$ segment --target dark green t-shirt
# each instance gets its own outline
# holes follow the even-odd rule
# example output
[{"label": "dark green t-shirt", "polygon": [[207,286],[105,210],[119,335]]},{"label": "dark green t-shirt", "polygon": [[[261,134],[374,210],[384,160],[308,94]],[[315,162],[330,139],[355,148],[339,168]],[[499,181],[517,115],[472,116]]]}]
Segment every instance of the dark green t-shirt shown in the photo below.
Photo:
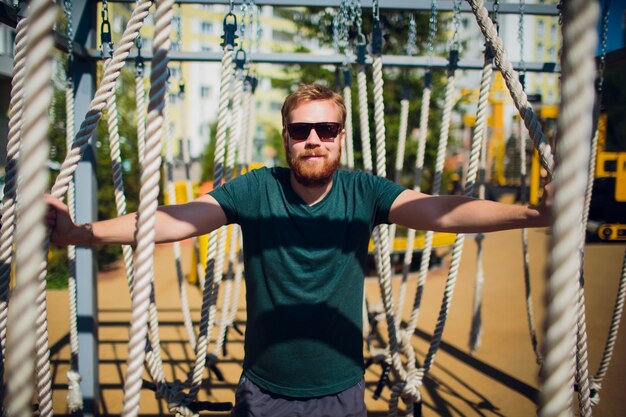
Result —
[{"label": "dark green t-shirt", "polygon": [[374,226],[388,222],[388,214],[393,201],[405,189],[390,181],[360,172],[336,171],[331,190],[319,203],[309,206],[295,193],[290,184],[290,170],[285,168],[262,168],[235,179],[211,193],[225,212],[229,223],[238,223],[242,228],[247,302],[244,372],[257,385],[271,392],[291,397],[316,397],[340,392],[356,384],[363,376],[362,312],[364,281],[364,269],[370,235]]}]

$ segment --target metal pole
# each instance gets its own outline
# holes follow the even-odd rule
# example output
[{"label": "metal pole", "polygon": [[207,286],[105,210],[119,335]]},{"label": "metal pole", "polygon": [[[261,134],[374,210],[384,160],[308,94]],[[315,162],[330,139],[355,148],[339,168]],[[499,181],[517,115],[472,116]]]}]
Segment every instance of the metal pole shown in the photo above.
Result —
[{"label": "metal pole", "polygon": [[[81,386],[84,404],[83,416],[95,416],[99,408],[98,340],[97,305],[97,278],[94,251],[91,247],[76,247],[77,303],[79,351],[78,358],[78,369],[82,377]],[[75,173],[76,207],[76,221],[80,224],[94,221],[96,217],[97,187],[95,172],[95,140],[92,138]],[[96,70],[95,61],[75,56],[72,70],[75,88],[75,126],[79,126],[84,119],[85,113],[95,92]],[[89,0],[73,0],[72,20],[76,42],[88,48],[96,48],[96,3]]]}]

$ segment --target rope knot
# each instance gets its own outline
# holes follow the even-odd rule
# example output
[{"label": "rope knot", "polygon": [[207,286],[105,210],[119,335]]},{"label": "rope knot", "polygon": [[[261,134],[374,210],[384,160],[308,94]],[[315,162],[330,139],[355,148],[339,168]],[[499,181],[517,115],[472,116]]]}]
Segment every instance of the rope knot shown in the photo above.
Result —
[{"label": "rope knot", "polygon": [[412,370],[408,372],[405,384],[402,388],[402,391],[400,395],[402,399],[405,404],[413,404],[421,402],[421,394],[419,390],[423,383],[424,372],[420,369],[421,370]]},{"label": "rope knot", "polygon": [[83,409],[83,400],[82,393],[80,389],[80,383],[82,379],[80,374],[74,370],[70,369],[67,373],[68,383],[68,392],[67,397],[68,407],[71,411],[75,411]]},{"label": "rope knot", "polygon": [[411,340],[412,334],[410,333],[406,330],[399,330],[397,334],[397,339],[398,345],[400,349],[404,349],[406,347],[411,346]]},{"label": "rope knot", "polygon": [[600,402],[600,398],[599,391],[600,391],[602,387],[600,382],[598,381],[592,376],[591,378],[590,376],[590,398],[591,404],[592,406],[596,406]]}]

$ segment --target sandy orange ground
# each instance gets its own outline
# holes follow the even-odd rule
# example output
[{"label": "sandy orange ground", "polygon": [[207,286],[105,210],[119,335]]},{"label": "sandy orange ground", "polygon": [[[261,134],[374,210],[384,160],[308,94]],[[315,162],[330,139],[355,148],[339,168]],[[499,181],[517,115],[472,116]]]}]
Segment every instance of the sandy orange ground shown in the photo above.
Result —
[{"label": "sandy orange ground", "polygon": [[[535,400],[538,388],[538,369],[531,347],[526,316],[521,255],[520,231],[490,233],[484,241],[484,266],[486,281],[484,286],[482,347],[473,355],[468,354],[467,343],[470,326],[476,248],[473,239],[467,239],[458,282],[442,344],[423,388],[424,416],[533,416],[536,411]],[[130,302],[123,270],[100,273],[98,290],[100,354],[101,414],[118,415],[122,405],[122,381],[125,368]],[[602,353],[613,307],[625,245],[593,245],[586,248],[586,291],[590,368],[595,373]],[[156,294],[161,326],[162,353],[167,377],[184,378],[195,356],[189,344],[183,325],[171,246],[166,245],[156,248]],[[49,291],[48,296],[50,316],[50,340],[54,378],[54,408],[57,415],[66,414],[66,373],[69,359],[67,297],[67,291]],[[626,375],[626,338],[623,329],[619,336],[612,363],[600,393],[601,403],[592,410],[597,417],[626,416],[621,403],[624,391],[621,381]],[[220,361],[219,368],[224,374],[225,381],[210,380],[199,394],[201,399],[213,401],[233,401],[235,387],[241,372],[242,350],[242,337],[231,331],[227,356]],[[417,334],[413,339],[419,360],[423,360],[439,309],[448,265],[429,273]],[[533,230],[529,232],[533,290],[536,320],[540,329],[543,316],[542,299],[547,241],[545,230]],[[386,416],[390,391],[385,389],[380,399],[375,402],[371,397],[380,373],[380,367],[374,366],[366,372],[367,390],[366,397],[370,416]],[[168,414],[166,406],[155,399],[153,392],[142,390],[140,416]],[[188,290],[194,320],[198,321],[201,296],[197,288],[191,286]],[[416,273],[409,278],[409,289],[404,318],[408,317],[416,284]],[[370,302],[377,303],[378,284],[376,279],[367,279],[366,284]],[[244,325],[245,315],[242,295],[238,319]],[[188,244],[185,251],[184,268],[189,271]],[[227,413],[214,413],[208,415],[223,416]],[[400,280],[395,278],[394,289]],[[384,325],[380,331],[386,335]]]}]

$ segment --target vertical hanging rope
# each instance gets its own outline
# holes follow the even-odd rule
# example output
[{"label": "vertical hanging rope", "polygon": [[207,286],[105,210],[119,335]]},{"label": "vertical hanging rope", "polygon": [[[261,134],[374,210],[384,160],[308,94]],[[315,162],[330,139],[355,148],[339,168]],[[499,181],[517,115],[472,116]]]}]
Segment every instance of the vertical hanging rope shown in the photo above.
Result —
[{"label": "vertical hanging rope", "polygon": [[143,59],[139,59],[141,50],[142,38],[138,36],[136,42],[138,49],[138,54],[135,66],[135,88],[136,110],[136,124],[137,132],[138,154],[138,159],[141,165],[145,148],[146,124],[145,92],[144,81],[144,66]]},{"label": "vertical hanging rope", "polygon": [[[148,109],[146,146],[143,160],[141,178],[140,201],[137,219],[137,231],[136,278],[134,286],[127,366],[124,388],[124,397],[123,416],[136,416],[139,410],[139,400],[144,359],[151,288],[154,245],[154,227],[156,219],[157,199],[159,191],[161,156],[161,140],[163,133],[163,110],[167,86],[167,53],[171,42],[170,38],[173,0],[163,0],[158,4],[155,16],[155,34],[153,42],[154,57],[151,70],[151,83]],[[114,66],[112,61],[109,67]]]},{"label": "vertical hanging rope", "polygon": [[[242,132],[243,114],[242,102],[244,77],[243,74],[243,64],[245,60],[245,53],[243,53],[244,58],[237,57],[237,66],[236,75],[233,81],[234,85],[232,93],[232,114],[230,130],[231,134],[227,144],[224,182],[226,183],[232,180],[235,168],[236,152],[241,139]],[[229,240],[228,255],[225,250],[221,255],[223,259],[227,256],[227,274],[225,278],[224,293],[222,299],[222,305],[220,319],[220,323],[213,352],[216,357],[219,356],[223,348],[229,323],[228,321],[232,293],[232,289],[234,274],[234,268],[239,230],[238,225],[234,224],[223,230],[224,238],[229,231],[230,236]],[[218,273],[222,273],[221,269]]]},{"label": "vertical hanging rope", "polygon": [[494,54],[494,61],[496,66],[502,73],[504,79],[515,105],[524,121],[524,122],[539,153],[542,164],[551,178],[553,166],[553,159],[547,142],[522,86],[511,64],[506,55],[503,44],[484,4],[484,0],[467,0],[471,7],[480,28],[489,46],[492,50]]},{"label": "vertical hanging rope", "polygon": [[[578,0],[571,0],[565,7],[564,16],[561,89],[562,97],[557,128],[557,170],[554,176],[553,232],[550,246],[549,269],[546,298],[547,310],[544,355],[545,359],[541,374],[542,384],[539,415],[543,417],[561,415],[569,412],[572,394],[570,380],[574,342],[572,328],[575,322],[572,301],[576,295],[576,288],[580,267],[579,245],[582,208],[579,202],[585,189],[589,148],[586,142],[591,135],[593,106],[594,56],[597,39],[595,32],[598,15],[597,3]],[[588,415],[590,406],[588,381],[579,381],[585,385],[579,387],[579,397],[582,415]],[[580,380],[585,370],[579,369],[577,373]]]},{"label": "vertical hanging rope", "polygon": [[357,77],[359,108],[360,129],[364,169],[368,173],[373,173],[370,134],[369,127],[367,89],[366,74],[364,65],[358,65]]},{"label": "vertical hanging rope", "polygon": [[[187,291],[183,274],[181,256],[181,249],[180,242],[173,242],[172,247],[174,255],[178,289],[181,299],[181,309],[183,317],[184,326],[191,346],[195,350],[196,343],[195,332],[191,316],[189,304],[187,296]],[[169,198],[168,204],[176,204],[176,191],[174,185],[173,168],[173,145],[172,134],[168,131],[164,131],[165,153],[166,187]],[[164,113],[166,121],[169,119],[169,102],[166,97],[165,104],[165,109]],[[167,121],[164,126],[170,126]]]},{"label": "vertical hanging rope", "polygon": [[[67,395],[68,407],[71,412],[82,409],[83,405],[83,401],[80,386],[81,377],[78,368],[78,339],[77,316],[76,279],[75,246],[71,245],[68,248],[68,265],[69,269],[68,280],[69,311],[70,329],[70,368],[67,373],[68,383],[68,393]],[[71,149],[74,136],[74,85],[72,79],[68,76],[66,87],[66,149]],[[75,221],[75,190],[74,183],[70,181],[67,197],[67,203],[72,220]]]},{"label": "vertical hanging rope", "polygon": [[[36,326],[39,305],[32,302],[37,298],[41,284],[39,277],[40,268],[46,259],[45,250],[46,230],[44,219],[47,206],[42,197],[48,183],[48,173],[46,166],[49,150],[48,136],[49,122],[48,114],[52,96],[50,81],[52,77],[52,52],[53,42],[52,29],[58,10],[54,3],[48,0],[35,0],[30,3],[29,19],[38,23],[28,28],[28,39],[25,47],[28,53],[24,78],[28,83],[24,84],[23,119],[18,188],[20,203],[17,208],[16,243],[16,285],[13,291],[8,313],[9,329],[6,342],[6,369],[7,391],[4,401],[7,416],[31,416],[31,401],[33,389],[33,374],[35,370]],[[41,415],[50,416],[52,412],[50,381],[38,376],[37,384]]]},{"label": "vertical hanging rope", "polygon": [[[202,375],[206,362],[206,353],[216,311],[217,292],[214,281],[220,281],[223,270],[217,268],[222,262],[216,256],[218,249],[218,234],[220,230],[210,232],[207,256],[206,273],[203,286],[203,299],[201,313],[200,331],[196,348],[196,360],[194,368],[192,385],[189,396],[194,399],[199,390],[202,379]],[[227,134],[229,105],[231,91],[230,86],[233,76],[233,45],[226,42],[221,62],[221,72],[220,97],[218,111],[218,120],[214,158],[214,169],[213,188],[217,189],[222,185],[224,160]]]},{"label": "vertical hanging rope", "polygon": [[[525,296],[527,318],[531,343],[537,364],[541,365],[543,361],[538,345],[536,331],[530,279],[530,263],[528,245],[528,232],[526,228],[521,229],[522,239],[523,267],[524,274]],[[527,204],[527,195],[526,180],[527,176],[526,157],[526,142],[525,129],[521,118],[519,122],[520,158],[521,203],[522,204]]]},{"label": "vertical hanging rope", "polygon": [[[476,120],[472,143],[472,148],[466,184],[466,195],[472,195],[467,193],[468,187],[473,190],[477,176],[480,150],[487,134],[487,125],[488,103],[493,70],[492,58],[490,52],[486,50],[482,74]],[[482,320],[481,314],[482,300],[482,289],[484,281],[484,275],[482,265],[482,242],[484,235],[478,234],[476,238],[477,248],[477,267],[475,279],[475,286],[473,302],[471,326],[469,344],[469,350],[471,354],[479,347],[481,342]],[[485,198],[482,194],[479,198]]]},{"label": "vertical hanging rope", "polygon": [[[424,89],[422,93],[422,102],[420,116],[420,124],[416,163],[416,175],[413,189],[417,192],[421,192],[421,182],[423,171],[425,151],[425,147],[428,133],[428,123],[431,94],[431,79],[432,75],[430,71],[425,74],[424,85]],[[423,290],[426,280],[428,262],[426,262],[426,268],[419,271],[418,280],[411,316],[406,330],[406,334],[411,337],[416,328]],[[415,229],[409,229],[407,237],[407,247],[404,258],[402,282],[406,282],[408,276],[409,270],[412,260],[415,236]],[[422,251],[422,260],[426,254]]]},{"label": "vertical hanging rope", "polygon": [[345,129],[346,135],[345,139],[346,143],[346,157],[347,167],[350,171],[354,169],[354,155],[353,136],[352,103],[352,80],[351,67],[347,66],[344,69],[344,81],[343,96],[346,109],[346,118]]},{"label": "vertical hanging rope", "polygon": [[595,395],[592,399],[594,405],[599,402],[599,395],[598,393],[601,388],[601,384],[607,372],[612,356],[617,338],[620,322],[624,307],[626,296],[626,252],[625,250],[616,300],[611,319],[608,337],[597,372],[592,378],[591,389],[595,391]]},{"label": "vertical hanging rope", "polygon": [[[423,365],[420,369],[410,371],[412,378],[406,381],[401,387],[397,385],[396,390],[401,390],[401,397],[406,404],[410,404],[420,401],[419,387],[423,384],[423,378],[432,365],[440,343],[455,287],[464,239],[464,234],[457,234],[451,257],[450,267],[438,318],[429,349]],[[453,49],[450,53],[450,60],[441,129],[440,133],[433,185],[433,195],[438,195],[442,180],[443,166],[447,145],[450,126],[452,108],[454,103],[453,96],[455,81],[455,71],[458,60],[458,51]],[[472,164],[470,160],[470,167],[468,173],[466,193],[472,192],[476,169],[474,169],[474,178],[470,177]],[[394,402],[390,402],[390,410],[397,410],[397,397]],[[405,340],[409,338],[410,334],[406,333]],[[477,156],[471,155],[470,159],[474,157],[477,161]]]},{"label": "vertical hanging rope", "polygon": [[[397,150],[395,164],[395,182],[400,183],[404,163],[406,139],[408,126],[409,102],[408,97],[404,97],[401,101],[400,124]],[[403,280],[400,287],[397,298],[396,329],[398,329],[402,320],[402,313],[406,291],[406,281]],[[396,225],[392,223],[389,227],[390,251],[393,251],[393,245],[396,233]]]},{"label": "vertical hanging rope", "polygon": [[17,167],[21,134],[23,123],[24,96],[25,84],[29,18],[27,16],[20,19],[17,24],[15,41],[11,98],[9,105],[9,114],[7,144],[7,155],[5,167],[5,180],[1,211],[0,250],[0,338],[2,358],[0,384],[3,384],[3,378],[8,312],[8,305],[10,276],[13,259],[13,247],[14,243],[17,177]]}]

